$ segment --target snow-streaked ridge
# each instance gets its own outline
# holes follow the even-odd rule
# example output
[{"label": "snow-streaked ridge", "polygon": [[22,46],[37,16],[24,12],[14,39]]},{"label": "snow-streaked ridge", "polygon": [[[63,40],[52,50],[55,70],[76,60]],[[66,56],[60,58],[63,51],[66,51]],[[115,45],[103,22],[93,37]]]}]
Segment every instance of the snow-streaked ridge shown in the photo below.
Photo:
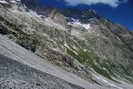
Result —
[{"label": "snow-streaked ridge", "polygon": [[72,22],[67,23],[70,25],[73,25],[75,27],[79,26],[85,28],[86,29],[90,29],[91,27],[92,26],[88,23],[86,24],[82,23],[78,20],[72,18]]},{"label": "snow-streaked ridge", "polygon": [[5,4],[17,4],[15,3],[20,2],[20,0],[0,0],[0,3]]},{"label": "snow-streaked ridge", "polygon": [[0,0],[0,3],[4,4],[8,4],[8,2],[4,0]]}]

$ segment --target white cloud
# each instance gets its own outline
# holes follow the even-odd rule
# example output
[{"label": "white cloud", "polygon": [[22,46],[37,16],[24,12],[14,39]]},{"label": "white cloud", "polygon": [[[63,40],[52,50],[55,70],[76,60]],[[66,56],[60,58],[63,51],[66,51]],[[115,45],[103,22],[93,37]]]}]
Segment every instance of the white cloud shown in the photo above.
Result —
[{"label": "white cloud", "polygon": [[80,4],[84,4],[88,5],[99,4],[99,3],[109,5],[113,7],[116,7],[122,3],[126,2],[128,0],[66,0],[64,1],[70,5],[74,6]]}]

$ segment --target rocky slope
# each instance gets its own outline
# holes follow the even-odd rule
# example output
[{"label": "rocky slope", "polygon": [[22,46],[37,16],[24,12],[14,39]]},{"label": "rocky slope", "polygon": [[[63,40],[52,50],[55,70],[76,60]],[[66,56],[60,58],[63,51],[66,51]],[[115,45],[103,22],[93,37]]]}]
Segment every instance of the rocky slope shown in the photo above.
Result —
[{"label": "rocky slope", "polygon": [[[34,0],[21,0],[23,1],[14,0],[14,3],[11,3],[9,0],[5,1],[7,3],[0,2],[0,32],[3,36],[7,37],[21,46],[39,56],[43,59],[46,60],[55,65],[70,73],[72,73],[81,78],[93,84],[96,84],[100,86],[109,87],[121,89],[132,89],[132,86],[130,86],[130,82],[132,85],[133,79],[133,69],[132,71],[133,63],[133,48],[132,43],[133,37],[132,33],[125,28],[106,19],[98,15],[95,11],[91,10],[80,11],[78,10],[68,9],[61,11],[55,8],[50,6],[42,5]],[[40,59],[35,59],[38,60]]]},{"label": "rocky slope", "polygon": [[65,81],[50,75],[46,73],[44,73],[29,67],[18,62],[1,55],[0,56],[0,72],[1,70],[0,75],[0,88],[3,89],[83,89],[82,87],[76,86],[72,84],[68,83]]}]

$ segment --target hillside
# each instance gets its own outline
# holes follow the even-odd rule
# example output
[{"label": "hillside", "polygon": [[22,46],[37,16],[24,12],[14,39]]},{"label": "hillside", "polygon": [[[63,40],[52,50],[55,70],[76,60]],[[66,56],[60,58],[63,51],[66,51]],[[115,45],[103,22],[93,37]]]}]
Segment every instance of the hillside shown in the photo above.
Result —
[{"label": "hillside", "polygon": [[[21,0],[23,1],[15,0],[0,0],[0,34],[1,34],[0,38],[4,37],[10,39],[6,44],[9,42],[9,47],[7,46],[8,50],[10,48],[12,51],[18,53],[17,55],[24,57],[24,61],[16,60],[22,63],[20,64],[16,62],[18,66],[19,65],[25,66],[25,62],[28,67],[32,67],[34,67],[33,71],[37,71],[36,74],[41,74],[38,70],[42,72],[46,72],[46,71],[38,69],[49,66],[54,66],[56,71],[50,74],[51,75],[63,79],[60,81],[66,81],[76,85],[84,88],[89,87],[88,89],[94,89],[88,84],[92,84],[92,86],[96,86],[96,89],[100,89],[100,87],[104,87],[105,89],[109,88],[116,89],[132,89],[133,77],[133,59],[132,61],[133,55],[133,37],[132,33],[125,28],[118,24],[114,23],[99,15],[93,10],[89,10],[87,9],[83,11],[72,9],[66,9],[63,11],[61,11],[56,8],[49,6],[45,5],[41,5],[34,0]],[[0,54],[7,56],[10,59],[2,57],[1,59],[6,59],[11,60],[16,58],[8,54],[4,54],[1,50]],[[30,60],[27,61],[26,54],[32,54],[38,57],[35,59],[30,56]],[[13,51],[11,44],[20,45],[21,47],[18,47],[17,51]],[[58,70],[60,71],[59,74],[66,76],[68,76],[68,80],[58,75]],[[55,87],[55,89],[62,89],[59,83],[56,81],[58,88]],[[74,87],[72,88],[62,88],[65,89],[78,89],[78,87]],[[76,79],[73,78],[77,78],[81,79],[80,82],[76,82]],[[26,49],[26,52],[20,48],[22,47]],[[70,77],[68,73],[76,77]],[[39,67],[41,65],[47,64],[47,66],[43,66]],[[32,66],[32,61],[35,61]],[[46,60],[49,64],[45,63]],[[72,78],[74,81],[69,80]],[[43,88],[36,88],[39,89],[45,89]],[[5,62],[1,62],[2,65]],[[17,87],[12,89],[18,89]],[[34,87],[29,89],[35,89]],[[3,45],[5,43],[0,43]],[[84,83],[86,85],[83,87]],[[30,68],[27,70],[31,70]]]}]

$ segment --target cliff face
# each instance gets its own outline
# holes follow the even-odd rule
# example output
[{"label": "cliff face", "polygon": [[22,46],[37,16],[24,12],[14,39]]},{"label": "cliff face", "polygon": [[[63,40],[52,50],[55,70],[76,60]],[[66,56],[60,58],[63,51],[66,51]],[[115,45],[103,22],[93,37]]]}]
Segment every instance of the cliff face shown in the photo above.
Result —
[{"label": "cliff face", "polygon": [[[41,57],[42,59],[46,60],[55,65],[70,73],[72,73],[77,76],[93,84],[101,85],[105,87],[109,87],[121,89],[133,89],[130,85],[124,82],[133,83],[133,59],[132,61],[133,55],[133,46],[132,42],[133,38],[132,32],[129,31],[125,28],[104,18],[104,17],[98,15],[95,11],[91,10],[80,11],[78,10],[68,9],[61,11],[53,7],[42,5],[35,0],[31,1],[32,0],[22,0],[12,4],[8,2],[6,3],[0,3],[0,34],[10,39],[24,48],[32,52],[36,55]],[[6,5],[11,5],[10,7]]]}]

